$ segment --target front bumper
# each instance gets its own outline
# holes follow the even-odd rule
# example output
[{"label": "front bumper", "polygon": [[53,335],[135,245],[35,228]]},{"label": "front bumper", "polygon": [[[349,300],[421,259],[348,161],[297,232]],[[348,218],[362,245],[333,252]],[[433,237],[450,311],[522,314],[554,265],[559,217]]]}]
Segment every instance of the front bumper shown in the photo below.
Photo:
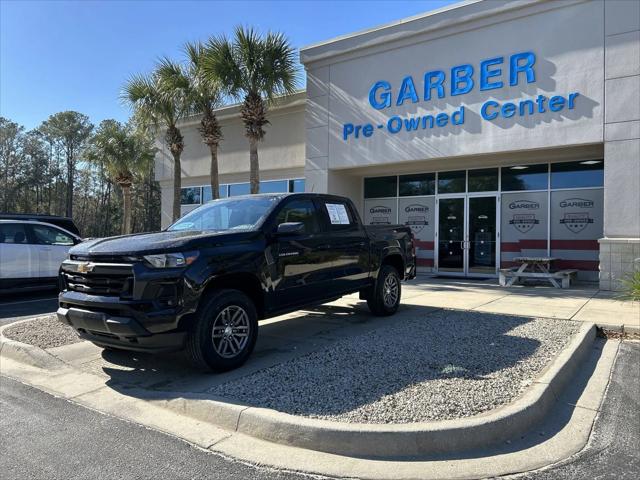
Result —
[{"label": "front bumper", "polygon": [[111,346],[129,350],[153,352],[172,351],[181,349],[184,344],[186,333],[178,331],[166,333],[153,334],[143,327],[143,325],[134,318],[130,317],[113,315],[103,312],[87,310],[74,307],[69,308],[61,307],[57,311],[57,316],[60,321],[73,327],[80,337],[103,346]]},{"label": "front bumper", "polygon": [[59,297],[58,319],[74,328],[81,337],[101,345],[140,351],[170,351],[182,348],[186,337],[187,317],[196,310],[199,296],[197,289],[199,283],[193,280],[185,269],[151,269],[140,263],[126,263],[118,259],[110,260],[91,259],[90,261],[70,260],[63,262],[60,272],[61,291]]}]

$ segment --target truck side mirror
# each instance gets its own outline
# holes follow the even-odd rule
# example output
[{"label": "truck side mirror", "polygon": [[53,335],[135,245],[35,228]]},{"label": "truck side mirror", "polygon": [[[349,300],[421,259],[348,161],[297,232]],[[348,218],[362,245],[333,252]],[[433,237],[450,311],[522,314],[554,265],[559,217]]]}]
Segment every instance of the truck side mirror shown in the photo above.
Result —
[{"label": "truck side mirror", "polygon": [[304,223],[300,222],[285,222],[287,223],[282,223],[278,225],[277,232],[278,235],[291,235],[302,234],[304,231]]}]

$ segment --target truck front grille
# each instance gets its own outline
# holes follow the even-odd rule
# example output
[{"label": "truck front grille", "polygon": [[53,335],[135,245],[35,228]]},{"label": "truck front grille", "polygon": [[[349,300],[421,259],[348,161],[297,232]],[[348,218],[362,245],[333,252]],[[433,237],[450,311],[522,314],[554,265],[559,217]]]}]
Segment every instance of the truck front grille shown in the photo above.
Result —
[{"label": "truck front grille", "polygon": [[94,295],[109,296],[130,297],[133,291],[134,278],[131,264],[124,264],[70,261],[68,260],[62,263],[62,274],[67,290],[77,292]]}]

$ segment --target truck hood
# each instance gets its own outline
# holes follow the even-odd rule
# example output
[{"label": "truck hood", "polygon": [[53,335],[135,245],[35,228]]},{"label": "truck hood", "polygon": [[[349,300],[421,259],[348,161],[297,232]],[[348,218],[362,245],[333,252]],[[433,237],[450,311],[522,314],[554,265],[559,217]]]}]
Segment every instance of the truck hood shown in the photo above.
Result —
[{"label": "truck hood", "polygon": [[71,248],[69,253],[73,255],[131,255],[190,250],[217,243],[221,241],[236,241],[248,236],[255,235],[256,231],[201,231],[186,230],[182,231],[165,231],[154,233],[150,233],[127,235],[88,240]]}]

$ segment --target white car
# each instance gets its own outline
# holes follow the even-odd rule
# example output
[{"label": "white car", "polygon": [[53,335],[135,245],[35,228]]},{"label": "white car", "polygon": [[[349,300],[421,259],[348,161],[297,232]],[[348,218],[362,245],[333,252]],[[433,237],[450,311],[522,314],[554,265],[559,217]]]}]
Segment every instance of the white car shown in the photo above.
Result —
[{"label": "white car", "polygon": [[68,251],[72,246],[83,241],[79,236],[65,229],[50,223],[39,221],[15,219],[0,219],[0,293],[16,289],[39,287],[46,285],[57,285],[58,272],[62,261],[66,259]]}]

